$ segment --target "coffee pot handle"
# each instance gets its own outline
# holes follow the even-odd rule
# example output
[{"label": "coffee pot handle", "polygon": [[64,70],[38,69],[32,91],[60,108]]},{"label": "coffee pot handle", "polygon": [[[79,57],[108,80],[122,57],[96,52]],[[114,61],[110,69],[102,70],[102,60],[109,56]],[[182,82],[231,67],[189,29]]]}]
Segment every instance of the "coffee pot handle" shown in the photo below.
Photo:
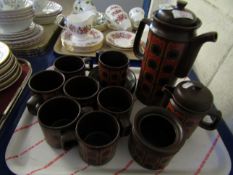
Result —
[{"label": "coffee pot handle", "polygon": [[213,106],[207,114],[207,115],[211,117],[212,121],[213,122],[210,122],[204,121],[204,117],[199,124],[199,126],[203,128],[208,130],[212,130],[216,129],[218,124],[222,119],[222,115],[221,111],[218,110]]},{"label": "coffee pot handle", "polygon": [[145,27],[145,25],[150,25],[152,21],[152,20],[145,18],[140,22],[135,38],[133,48],[134,54],[140,59],[144,58],[143,57],[143,54],[140,49],[141,38]]}]

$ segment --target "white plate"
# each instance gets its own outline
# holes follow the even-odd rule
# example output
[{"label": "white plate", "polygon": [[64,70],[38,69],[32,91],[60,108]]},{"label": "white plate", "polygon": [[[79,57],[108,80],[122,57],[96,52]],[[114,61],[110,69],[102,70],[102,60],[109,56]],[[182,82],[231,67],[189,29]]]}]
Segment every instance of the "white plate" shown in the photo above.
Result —
[{"label": "white plate", "polygon": [[37,44],[43,40],[44,29],[43,26],[37,24],[36,27],[37,25],[37,30],[34,34],[34,35],[28,38],[20,39],[22,40],[12,41],[5,41],[9,46],[12,49],[26,48]]},{"label": "white plate", "polygon": [[133,47],[133,46],[135,35],[134,33],[126,31],[111,31],[113,32],[109,32],[106,36],[106,42],[111,45],[115,47],[123,48],[128,49]]},{"label": "white plate", "polygon": [[92,28],[88,35],[85,39],[80,40],[70,32],[68,30],[64,30],[61,35],[61,40],[63,48],[64,47],[68,50],[74,52],[78,51],[79,52],[92,52],[93,50],[97,50],[102,47],[103,43],[104,37],[103,33],[96,29]]},{"label": "white plate", "polygon": [[0,41],[0,65],[4,63],[8,58],[10,53],[9,47],[4,43]]},{"label": "white plate", "polygon": [[4,38],[5,39],[18,37],[22,37],[31,33],[31,31],[32,33],[34,29],[36,25],[36,24],[32,22],[29,27],[22,31],[14,33],[9,34],[5,33],[0,33],[0,39]]},{"label": "white plate", "polygon": [[13,85],[20,77],[22,73],[22,69],[21,65],[17,62],[17,66],[16,66],[15,70],[9,78],[10,79],[8,79],[5,81],[1,83],[0,87],[0,91],[2,91]]}]

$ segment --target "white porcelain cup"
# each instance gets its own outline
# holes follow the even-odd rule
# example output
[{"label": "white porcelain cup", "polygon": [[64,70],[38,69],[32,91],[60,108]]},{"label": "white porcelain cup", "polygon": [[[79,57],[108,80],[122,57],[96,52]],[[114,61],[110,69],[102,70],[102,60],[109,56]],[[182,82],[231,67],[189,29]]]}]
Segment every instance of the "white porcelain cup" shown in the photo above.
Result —
[{"label": "white porcelain cup", "polygon": [[143,19],[145,14],[144,10],[140,7],[136,7],[132,8],[129,12],[129,16],[130,20],[131,21],[134,28],[138,28],[139,25],[141,20]]},{"label": "white porcelain cup", "polygon": [[[71,14],[66,17],[63,15],[61,15],[57,16],[56,22],[59,26],[65,30],[68,30],[79,39],[85,39],[90,31],[92,27],[94,16],[95,18],[95,14],[93,12],[89,11],[88,11],[86,12],[85,12],[77,14]],[[58,23],[62,17],[63,18],[65,19],[65,26],[62,26]]]},{"label": "white porcelain cup", "polygon": [[20,9],[25,7],[27,3],[27,0],[0,0],[0,10],[13,10]]},{"label": "white porcelain cup", "polygon": [[116,4],[111,4],[113,5],[108,6],[105,11],[105,14],[109,17],[111,17],[115,15],[119,12],[124,11],[122,7],[120,5]]},{"label": "white porcelain cup", "polygon": [[80,13],[86,11],[91,11],[97,13],[97,10],[93,2],[91,1],[93,0],[76,0],[73,5],[73,13],[78,14],[76,13]]},{"label": "white porcelain cup", "polygon": [[44,8],[48,5],[49,1],[50,0],[33,0],[33,6],[35,13],[39,13],[42,12]]},{"label": "white porcelain cup", "polygon": [[110,28],[112,28],[116,30],[120,30],[131,31],[132,29],[132,25],[129,18],[127,13],[125,11],[121,11],[123,12],[118,13],[115,15],[108,17],[110,16],[106,16],[106,20],[107,19],[110,26]]}]

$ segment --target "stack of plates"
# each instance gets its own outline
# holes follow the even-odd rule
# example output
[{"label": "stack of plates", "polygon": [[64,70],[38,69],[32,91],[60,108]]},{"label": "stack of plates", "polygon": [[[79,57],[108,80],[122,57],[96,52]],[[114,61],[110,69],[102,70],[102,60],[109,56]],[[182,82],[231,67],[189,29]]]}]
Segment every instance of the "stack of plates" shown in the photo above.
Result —
[{"label": "stack of plates", "polygon": [[23,49],[37,45],[38,43],[42,41],[43,37],[44,29],[41,25],[33,23],[31,23],[31,25],[23,31],[11,34],[0,34],[0,40],[7,44],[12,50],[17,49]]},{"label": "stack of plates", "polygon": [[25,30],[32,23],[34,14],[33,9],[33,5],[31,1],[27,0],[25,0],[25,4],[23,7],[16,9],[11,9],[3,10],[5,9],[0,10],[0,34],[7,34],[16,33]]},{"label": "stack of plates", "polygon": [[35,13],[34,20],[33,18],[34,22],[35,22],[39,24],[47,24],[54,23],[55,19],[56,19],[57,15],[61,14],[63,9],[61,5],[55,2],[51,1],[49,1],[49,2],[45,8],[40,12]]},{"label": "stack of plates", "polygon": [[0,91],[2,91],[6,89],[15,83],[20,77],[22,72],[22,68],[18,61],[18,60],[11,52],[9,48],[5,43],[1,42],[0,43]]}]

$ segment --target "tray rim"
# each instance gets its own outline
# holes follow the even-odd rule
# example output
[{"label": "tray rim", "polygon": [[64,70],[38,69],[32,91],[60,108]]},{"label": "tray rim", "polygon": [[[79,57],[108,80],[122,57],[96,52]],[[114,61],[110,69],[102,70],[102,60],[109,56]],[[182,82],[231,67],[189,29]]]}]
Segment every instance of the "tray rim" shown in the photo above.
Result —
[{"label": "tray rim", "polygon": [[32,68],[30,62],[25,59],[21,58],[17,58],[20,64],[23,65],[21,64],[26,64],[29,68],[29,70],[27,74],[22,82],[16,91],[14,95],[9,103],[1,115],[0,124],[0,130],[1,128],[4,124],[6,122],[4,122],[7,118],[11,112],[18,100],[23,91],[26,86],[30,76],[31,76],[32,72]]},{"label": "tray rim", "polygon": [[[15,174],[12,172],[11,171],[7,165],[6,166],[4,170],[4,172],[6,172],[8,174]],[[21,117],[23,112],[24,112],[25,108],[23,108],[23,110],[16,125],[15,127],[17,127],[19,121]],[[228,151],[226,147],[225,146],[224,140],[221,138],[221,135],[220,135],[220,139],[221,139],[223,144],[224,144],[224,149],[225,147],[226,151]],[[216,132],[219,134],[220,134],[219,131]],[[1,137],[1,132],[0,134],[0,139]],[[4,156],[4,160],[5,162],[5,158]],[[0,164],[1,166],[1,162],[0,160]],[[0,169],[1,171],[1,167],[0,165]],[[10,141],[9,139],[9,141],[8,144]],[[4,154],[5,156],[5,151]],[[1,160],[1,156],[0,158]],[[14,130],[13,131],[14,133]],[[7,150],[7,147],[6,148]],[[5,163],[6,165],[6,162]]]}]

